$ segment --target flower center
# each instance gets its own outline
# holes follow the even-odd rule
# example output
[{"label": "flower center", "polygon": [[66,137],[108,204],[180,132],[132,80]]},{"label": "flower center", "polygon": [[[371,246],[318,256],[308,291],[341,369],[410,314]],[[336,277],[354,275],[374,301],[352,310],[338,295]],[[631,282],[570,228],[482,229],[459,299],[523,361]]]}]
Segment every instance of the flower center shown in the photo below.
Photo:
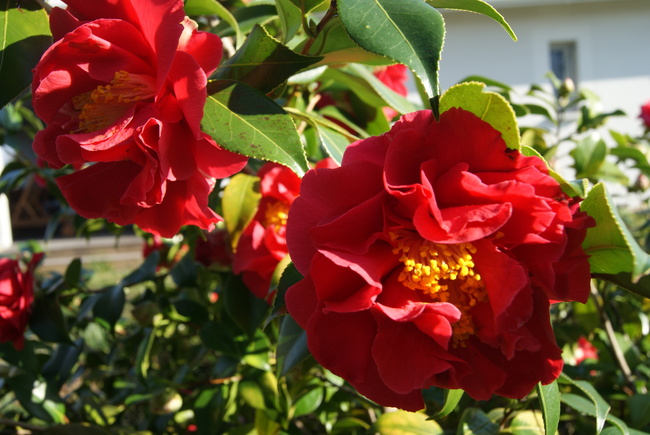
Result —
[{"label": "flower center", "polygon": [[460,345],[464,347],[464,341],[476,332],[470,311],[477,303],[487,301],[487,293],[480,274],[476,272],[472,255],[477,252],[476,248],[472,243],[446,244],[435,243],[421,238],[416,232],[403,230],[388,233],[393,246],[393,253],[399,256],[399,261],[404,265],[397,279],[405,286],[412,290],[417,290],[428,296],[435,302],[449,302],[456,306],[461,312],[461,318],[452,325],[453,331],[453,347]]},{"label": "flower center", "polygon": [[289,206],[283,202],[279,201],[273,201],[275,202],[269,203],[265,211],[264,220],[264,227],[267,228],[271,226],[273,227],[276,233],[279,232],[282,227],[286,226],[287,222]]},{"label": "flower center", "polygon": [[136,102],[152,98],[155,94],[155,79],[151,76],[139,74],[131,74],[125,71],[118,71],[109,85],[99,86],[91,91],[75,96],[72,101],[74,109],[80,112],[78,117],[79,121],[78,131],[91,132],[100,130],[112,124],[125,114],[128,109]]}]

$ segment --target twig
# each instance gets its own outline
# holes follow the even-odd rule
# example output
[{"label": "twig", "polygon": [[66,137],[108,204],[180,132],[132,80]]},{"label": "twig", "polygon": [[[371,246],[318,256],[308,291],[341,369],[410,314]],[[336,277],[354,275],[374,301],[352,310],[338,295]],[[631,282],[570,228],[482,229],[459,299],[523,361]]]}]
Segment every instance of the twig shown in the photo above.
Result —
[{"label": "twig", "polygon": [[615,332],[610,319],[604,308],[604,303],[602,297],[592,281],[591,284],[591,293],[608,337],[615,359],[627,382],[633,390],[635,386],[634,381],[634,377],[616,337]]},{"label": "twig", "polygon": [[32,433],[30,431],[39,432],[43,432],[48,429],[45,427],[36,425],[28,423],[16,421],[10,419],[2,418],[0,416],[0,425],[15,427],[26,429],[30,432],[23,432],[26,433]]},{"label": "twig", "polygon": [[331,0],[330,8],[328,9],[326,13],[318,24],[315,30],[314,35],[311,39],[309,39],[303,48],[301,53],[306,55],[316,39],[327,23],[333,18],[338,15],[336,4],[336,0]]}]

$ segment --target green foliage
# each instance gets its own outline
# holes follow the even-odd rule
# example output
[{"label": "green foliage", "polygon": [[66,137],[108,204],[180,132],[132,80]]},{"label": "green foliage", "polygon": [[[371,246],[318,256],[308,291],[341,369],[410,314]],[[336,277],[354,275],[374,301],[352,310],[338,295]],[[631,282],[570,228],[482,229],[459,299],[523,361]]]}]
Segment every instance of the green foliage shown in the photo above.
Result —
[{"label": "green foliage", "polygon": [[[603,130],[606,121],[622,111],[601,112],[596,95],[549,75],[550,87],[532,85],[527,95],[518,95],[509,85],[473,75],[439,97],[438,67],[446,31],[438,8],[476,12],[494,20],[515,40],[515,34],[501,14],[483,0],[224,0],[185,0],[185,10],[201,28],[224,38],[224,59],[208,85],[202,127],[221,147],[251,158],[244,171],[217,185],[209,203],[224,219],[216,231],[226,230],[224,253],[230,253],[257,212],[260,200],[260,178],[253,175],[265,160],[283,164],[301,176],[326,155],[340,163],[348,145],[358,139],[385,133],[391,126],[382,109],[391,108],[402,114],[430,105],[436,114],[457,106],[469,110],[499,130],[509,148],[547,159],[549,170],[568,195],[585,197],[580,207],[596,220],[583,245],[594,278],[592,296],[586,304],[562,303],[551,306],[553,326],[566,363],[560,381],[540,386],[520,400],[496,397],[479,403],[460,390],[431,388],[423,392],[427,410],[417,413],[385,409],[357,393],[345,380],[324,369],[310,356],[306,332],[286,312],[284,294],[303,278],[287,256],[279,261],[270,284],[275,296],[271,305],[253,295],[228,261],[206,265],[197,258],[199,244],[210,235],[188,227],[158,250],[124,270],[104,270],[75,258],[62,270],[40,270],[24,349],[16,350],[10,343],[0,343],[0,432],[13,433],[21,428],[53,434],[157,434],[168,433],[229,434],[513,434],[524,435],[561,433],[650,434],[650,302],[650,232],[648,199],[643,197],[637,209],[618,208],[606,185],[614,185],[628,193],[646,191],[650,174],[650,137]],[[46,13],[33,0],[3,1],[0,8],[0,122],[0,138],[16,156],[0,174],[0,193],[23,191],[42,178],[48,201],[58,204],[45,238],[57,235],[60,221],[72,216],[53,179],[74,170],[68,167],[55,170],[37,166],[29,145],[43,124],[31,111],[28,94],[19,95],[30,84],[30,71],[51,42]],[[425,91],[423,101],[411,102],[375,76],[375,65],[406,64]],[[98,219],[71,218],[77,235],[122,234],[133,231]],[[577,180],[566,180],[552,169],[564,146]],[[595,356],[582,360],[581,338],[593,344]],[[526,126],[528,117],[543,121]],[[640,172],[633,180],[629,166]]]}]

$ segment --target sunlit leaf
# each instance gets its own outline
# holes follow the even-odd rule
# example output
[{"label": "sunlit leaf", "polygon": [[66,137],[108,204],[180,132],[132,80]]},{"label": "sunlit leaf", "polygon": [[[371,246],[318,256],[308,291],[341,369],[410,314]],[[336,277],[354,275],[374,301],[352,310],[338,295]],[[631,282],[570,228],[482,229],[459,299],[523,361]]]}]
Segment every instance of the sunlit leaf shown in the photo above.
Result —
[{"label": "sunlit leaf", "polygon": [[456,407],[465,393],[462,389],[446,389],[444,394],[445,398],[444,404],[442,408],[434,416],[434,418],[441,418],[446,416],[450,414]]},{"label": "sunlit leaf", "polygon": [[301,142],[291,117],[276,103],[258,91],[242,83],[226,81],[215,81],[208,85],[209,93],[204,110],[203,129],[215,139],[218,144],[227,149],[247,156],[283,164],[302,176],[309,168]]},{"label": "sunlit leaf", "polygon": [[251,221],[257,212],[258,206],[261,196],[259,181],[259,177],[241,173],[233,176],[227,186],[224,188],[222,200],[222,213],[224,218],[225,224],[231,239],[233,249],[236,249],[241,234]]},{"label": "sunlit leaf", "polygon": [[442,8],[456,10],[461,10],[474,12],[488,16],[498,22],[515,42],[517,39],[515,33],[500,13],[489,4],[481,0],[425,0],[427,3],[436,8]]},{"label": "sunlit leaf", "polygon": [[35,67],[44,51],[49,47],[52,41],[47,14],[35,0],[0,0],[0,84],[0,108],[8,103],[31,83],[31,70]]},{"label": "sunlit leaf", "polygon": [[603,429],[606,417],[608,416],[611,407],[592,385],[585,381],[574,380],[564,373],[561,373],[559,380],[562,382],[568,383],[576,387],[584,393],[590,400],[573,394],[562,394],[559,400],[580,411],[596,417],[596,426],[598,434]]},{"label": "sunlit leaf", "polygon": [[220,65],[213,77],[218,80],[235,80],[245,83],[263,93],[268,93],[298,72],[320,61],[322,57],[312,56],[306,56],[296,53],[275,39],[261,26],[255,26],[240,49],[229,59]]},{"label": "sunlit leaf", "polygon": [[556,381],[546,385],[538,384],[536,388],[539,397],[540,405],[543,417],[545,433],[548,434],[555,434],[558,428],[561,411],[560,406],[560,392]]},{"label": "sunlit leaf", "polygon": [[[624,272],[629,273],[631,282],[635,283],[642,277],[650,272],[650,256],[641,248],[625,225],[611,199],[604,185],[600,182],[590,191],[581,205],[581,210],[585,211],[596,220],[596,226],[589,229],[582,246],[589,257],[592,273],[603,275],[616,275]],[[650,288],[645,288],[643,295],[650,296]]]},{"label": "sunlit leaf", "polygon": [[216,0],[186,0],[184,7],[185,13],[190,16],[199,15],[216,15],[231,27],[235,33],[236,37],[236,47],[240,47],[244,39],[243,34],[235,17],[220,3]]},{"label": "sunlit leaf", "polygon": [[[444,40],[444,22],[441,14],[434,8],[419,0],[346,0],[337,3],[340,16],[346,30],[357,44],[370,52],[382,55],[408,66],[421,81],[430,99],[437,99],[439,92],[438,66]],[[433,105],[435,110],[436,103],[434,100]]]},{"label": "sunlit leaf", "polygon": [[442,435],[444,432],[438,423],[432,420],[428,420],[428,415],[419,412],[415,413],[401,410],[397,410],[393,412],[386,412],[379,416],[373,427],[375,431],[383,435]]},{"label": "sunlit leaf", "polygon": [[519,131],[515,113],[507,100],[500,95],[494,92],[484,91],[485,84],[477,82],[466,82],[454,86],[448,89],[441,98],[440,103],[440,109],[441,113],[453,107],[461,108],[474,114],[500,132],[508,148],[519,150],[521,148]]}]

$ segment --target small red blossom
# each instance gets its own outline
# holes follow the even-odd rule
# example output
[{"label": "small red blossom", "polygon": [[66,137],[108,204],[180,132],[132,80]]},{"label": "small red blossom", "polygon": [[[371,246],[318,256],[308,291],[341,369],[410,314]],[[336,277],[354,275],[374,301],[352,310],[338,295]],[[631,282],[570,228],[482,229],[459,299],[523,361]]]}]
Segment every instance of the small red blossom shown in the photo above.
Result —
[{"label": "small red blossom", "polygon": [[[274,272],[279,263],[288,253],[286,241],[286,223],[290,206],[299,194],[301,180],[293,171],[286,167],[275,163],[267,163],[260,168],[257,175],[260,179],[261,197],[256,215],[241,235],[234,255],[233,272],[241,275],[246,286],[259,298],[264,299],[270,303],[273,297],[273,292],[269,292],[270,283]],[[329,158],[323,160],[316,165],[317,168],[336,166],[335,162]]]},{"label": "small red blossom", "polygon": [[588,340],[582,336],[577,341],[575,352],[574,350],[575,364],[577,365],[581,363],[587,359],[598,359],[598,355],[596,347]]},{"label": "small red blossom", "polygon": [[207,77],[218,67],[222,53],[222,44],[218,35],[197,31],[196,23],[185,17],[182,0],[145,1],[141,0],[65,0],[68,9],[53,8],[50,24],[55,42],[45,53],[34,70],[32,87],[34,111],[48,126],[35,137],[33,148],[38,156],[56,169],[70,164],[76,172],[58,178],[57,183],[71,206],[81,215],[88,218],[104,218],[121,225],[134,223],[150,233],[171,237],[184,225],[195,225],[207,229],[221,218],[208,207],[208,196],[216,179],[231,175],[245,166],[246,158],[224,150],[199,128],[207,95]]},{"label": "small red blossom", "polygon": [[646,129],[650,130],[650,100],[643,105],[641,107],[641,111],[639,116],[640,120],[641,118]]},{"label": "small red blossom", "polygon": [[11,342],[18,351],[24,347],[24,333],[31,314],[31,307],[34,297],[34,269],[44,254],[35,254],[24,269],[19,261],[7,258],[0,258],[0,343]]},{"label": "small red blossom", "polygon": [[507,148],[499,132],[471,112],[455,108],[442,113],[438,123],[428,110],[405,115],[386,134],[355,142],[346,149],[341,168],[310,171],[303,179],[300,194],[289,211],[287,241],[291,258],[304,279],[288,289],[285,297],[288,312],[307,333],[309,350],[321,365],[350,382],[360,393],[381,404],[413,411],[424,408],[421,390],[432,386],[464,390],[476,400],[487,400],[494,394],[512,398],[525,397],[538,382],[549,383],[558,377],[564,365],[550,323],[550,300],[585,301],[589,293],[590,268],[581,244],[593,219],[578,210],[578,200],[566,197],[542,160]]},{"label": "small red blossom", "polygon": [[[402,96],[407,96],[408,92],[406,85],[408,78],[408,69],[405,65],[399,64],[377,68],[373,73],[377,78],[389,88]],[[383,107],[382,109],[387,119],[392,120],[399,113],[390,107]]]}]

